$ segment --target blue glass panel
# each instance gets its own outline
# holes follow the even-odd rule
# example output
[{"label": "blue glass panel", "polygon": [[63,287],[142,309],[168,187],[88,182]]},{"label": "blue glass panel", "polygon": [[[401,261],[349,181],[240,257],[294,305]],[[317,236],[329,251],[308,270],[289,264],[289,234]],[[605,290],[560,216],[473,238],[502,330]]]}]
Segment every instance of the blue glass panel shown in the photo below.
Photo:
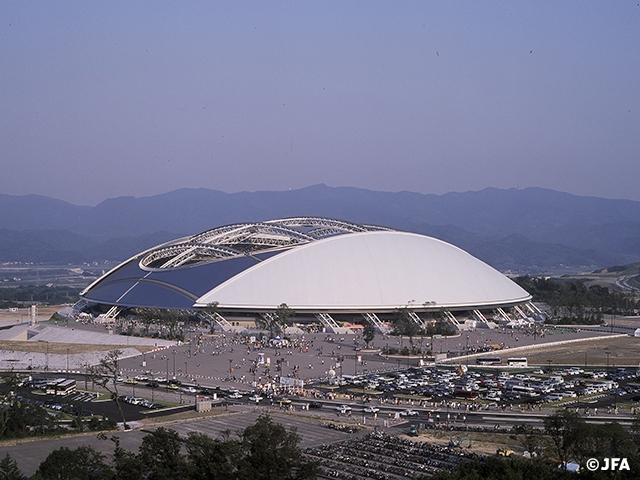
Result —
[{"label": "blue glass panel", "polygon": [[231,259],[168,270],[157,270],[151,273],[147,278],[175,285],[181,288],[193,293],[196,298],[201,296],[215,287],[257,263],[257,262],[249,257],[236,257]]},{"label": "blue glass panel", "polygon": [[141,281],[138,285],[124,296],[117,305],[155,308],[172,309],[191,309],[195,299],[189,296],[158,284]]},{"label": "blue glass panel", "polygon": [[136,280],[122,280],[124,281],[108,282],[102,282],[89,290],[89,292],[82,297],[88,300],[99,303],[115,305],[118,299],[132,286],[138,281]]}]

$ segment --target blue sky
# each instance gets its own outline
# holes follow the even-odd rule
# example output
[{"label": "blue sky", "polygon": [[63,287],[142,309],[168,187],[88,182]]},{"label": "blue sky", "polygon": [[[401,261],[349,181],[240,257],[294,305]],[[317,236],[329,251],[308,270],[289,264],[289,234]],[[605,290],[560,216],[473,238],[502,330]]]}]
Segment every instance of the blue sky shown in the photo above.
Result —
[{"label": "blue sky", "polygon": [[637,1],[537,1],[533,2],[367,1],[172,2],[148,1],[72,2],[3,1],[0,10],[0,193],[16,195],[36,193],[91,206],[107,198],[126,195],[147,196],[184,187],[205,187],[228,192],[295,189],[318,183],[391,191],[406,190],[423,193],[538,186],[576,194],[640,200],[640,6]]}]

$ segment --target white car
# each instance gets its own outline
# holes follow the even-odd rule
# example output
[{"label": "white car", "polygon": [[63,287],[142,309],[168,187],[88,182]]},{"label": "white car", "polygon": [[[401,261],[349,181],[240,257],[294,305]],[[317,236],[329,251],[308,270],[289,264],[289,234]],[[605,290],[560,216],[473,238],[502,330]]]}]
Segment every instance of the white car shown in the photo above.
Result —
[{"label": "white car", "polygon": [[350,406],[346,405],[340,405],[335,408],[341,413],[344,414],[352,410]]},{"label": "white car", "polygon": [[253,402],[258,403],[262,400],[263,400],[263,397],[260,396],[256,394],[255,394],[249,397],[250,402],[251,401],[255,401]]},{"label": "white car", "polygon": [[238,392],[235,392],[231,394],[230,393],[229,398],[235,399],[239,399],[242,398],[242,394]]},{"label": "white car", "polygon": [[400,414],[404,416],[415,416],[419,415],[419,412],[411,409],[407,409],[403,411]]},{"label": "white car", "polygon": [[374,406],[368,406],[364,408],[364,412],[367,413],[377,413],[381,410],[380,409]]}]

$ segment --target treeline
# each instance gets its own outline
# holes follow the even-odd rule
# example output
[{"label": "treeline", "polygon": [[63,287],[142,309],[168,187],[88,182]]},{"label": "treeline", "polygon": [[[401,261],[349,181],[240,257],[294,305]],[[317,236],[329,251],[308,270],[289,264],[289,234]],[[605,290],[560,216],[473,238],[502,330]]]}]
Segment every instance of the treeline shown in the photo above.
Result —
[{"label": "treeline", "polygon": [[[544,418],[544,426],[540,428],[524,425],[513,426],[512,439],[518,441],[524,449],[531,454],[531,459],[513,455],[507,458],[493,457],[486,457],[462,464],[458,469],[452,471],[442,470],[432,479],[437,480],[464,480],[471,479],[494,480],[522,480],[526,479],[547,480],[576,479],[576,473],[568,471],[572,463],[580,465],[579,478],[584,480],[615,479],[637,479],[640,468],[640,457],[639,453],[640,441],[638,420],[636,417],[630,430],[626,429],[616,422],[601,424],[587,423],[577,412],[567,409],[558,411]],[[605,459],[617,458],[619,462],[615,469],[601,470],[606,466]],[[589,459],[596,459],[600,465],[593,471],[589,468]]]},{"label": "treeline", "polygon": [[0,308],[11,308],[28,306],[32,304],[48,304],[55,305],[67,303],[75,303],[79,298],[79,292],[77,288],[62,286],[53,286],[49,287],[45,286],[29,285],[18,287],[4,287],[0,288]]},{"label": "treeline", "polygon": [[[283,425],[274,423],[268,415],[261,415],[255,423],[247,427],[233,439],[230,431],[223,432],[217,440],[199,432],[190,432],[186,438],[181,438],[176,431],[160,427],[144,437],[137,453],[126,450],[120,445],[119,437],[113,435],[109,440],[105,434],[99,434],[99,438],[114,443],[113,454],[108,457],[87,444],[73,449],[62,447],[55,450],[40,464],[31,480],[138,480],[142,479],[165,480],[201,480],[205,479],[270,480],[316,479],[319,465],[305,459],[298,445],[300,438],[294,429],[287,431]],[[7,480],[18,480],[24,478],[17,465],[8,455],[0,463],[0,478]]]},{"label": "treeline", "polygon": [[633,294],[617,291],[613,291],[605,287],[597,285],[587,286],[581,281],[562,281],[541,277],[520,276],[513,280],[532,295],[534,301],[547,304],[550,308],[551,318],[548,323],[571,324],[602,324],[606,314],[619,315],[633,315],[640,307],[640,301]]}]

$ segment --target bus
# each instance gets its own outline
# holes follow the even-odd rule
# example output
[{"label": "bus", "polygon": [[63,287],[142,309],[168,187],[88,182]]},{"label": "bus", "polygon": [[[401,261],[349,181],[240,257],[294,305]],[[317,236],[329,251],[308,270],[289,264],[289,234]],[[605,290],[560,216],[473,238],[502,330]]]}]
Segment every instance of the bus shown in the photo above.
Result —
[{"label": "bus", "polygon": [[528,367],[528,362],[527,358],[521,357],[523,358],[508,358],[507,361],[507,366],[512,367]]},{"label": "bus", "polygon": [[476,357],[476,364],[481,365],[500,365],[501,363],[501,359],[500,357],[488,356],[484,356],[480,357]]}]

